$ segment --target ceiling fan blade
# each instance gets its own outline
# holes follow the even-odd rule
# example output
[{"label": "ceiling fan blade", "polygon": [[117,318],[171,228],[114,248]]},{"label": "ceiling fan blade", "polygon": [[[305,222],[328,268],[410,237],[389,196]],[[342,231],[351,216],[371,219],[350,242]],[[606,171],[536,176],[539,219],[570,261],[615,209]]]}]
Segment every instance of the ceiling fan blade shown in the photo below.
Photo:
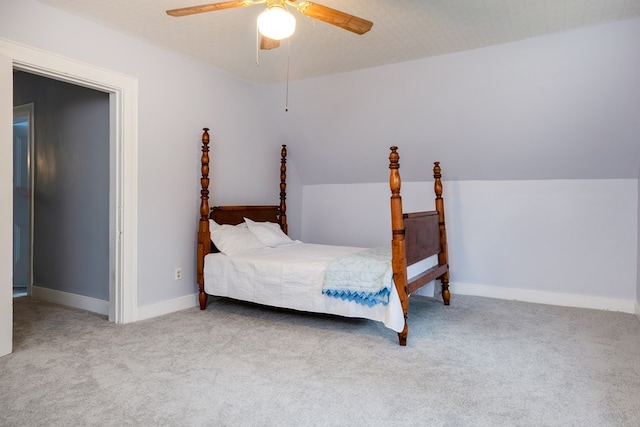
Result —
[{"label": "ceiling fan blade", "polygon": [[321,5],[310,2],[303,2],[296,6],[299,12],[305,15],[322,21],[339,27],[357,34],[363,34],[369,31],[373,27],[373,22]]},{"label": "ceiling fan blade", "polygon": [[269,38],[263,35],[261,36],[260,45],[260,49],[265,50],[269,50],[274,49],[280,46],[280,40],[277,40]]},{"label": "ceiling fan blade", "polygon": [[253,5],[256,2],[248,0],[249,1],[230,1],[187,7],[169,10],[165,11],[168,15],[176,17],[180,17],[189,15],[202,13],[220,10],[234,8],[244,7]]}]

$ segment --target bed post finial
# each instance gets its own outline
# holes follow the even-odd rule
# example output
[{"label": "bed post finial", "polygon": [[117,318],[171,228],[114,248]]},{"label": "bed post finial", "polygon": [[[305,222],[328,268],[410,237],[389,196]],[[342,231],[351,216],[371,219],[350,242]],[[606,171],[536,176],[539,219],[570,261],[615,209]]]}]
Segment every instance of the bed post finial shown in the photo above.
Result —
[{"label": "bed post finial", "polygon": [[[435,201],[435,205],[439,218],[440,244],[441,250],[438,256],[438,263],[441,265],[448,265],[448,252],[446,234],[444,203],[442,196],[443,189],[441,179],[441,171],[440,162],[435,161],[433,170],[434,182],[434,191],[436,195]],[[442,295],[445,306],[450,304],[449,277],[449,270],[447,269],[440,279],[442,286]]]},{"label": "bed post finial", "polygon": [[442,194],[441,171],[440,162],[435,160],[433,169],[434,183],[434,191],[436,195],[436,200],[442,200]]},{"label": "bed post finial", "polygon": [[209,192],[208,188],[209,184],[209,147],[210,137],[208,132],[209,128],[203,128],[202,143],[201,168],[201,195],[200,218],[201,221],[206,220],[208,221],[209,208],[208,203],[208,198]]},{"label": "bed post finial", "polygon": [[284,143],[282,146],[281,155],[280,180],[280,208],[279,206],[280,214],[280,222],[281,228],[285,234],[288,234],[288,228],[286,212],[286,169],[287,147]]},{"label": "bed post finial", "polygon": [[209,147],[210,137],[208,132],[209,128],[203,128],[203,132],[201,140],[202,144],[201,167],[201,193],[200,216],[197,240],[197,281],[199,288],[199,302],[201,311],[206,308],[207,299],[207,295],[204,290],[204,257],[211,251],[211,242],[208,217],[209,215],[209,154]]},{"label": "bed post finial", "polygon": [[401,303],[405,320],[403,331],[398,333],[399,344],[402,346],[406,345],[408,334],[408,328],[407,319],[409,303],[409,299],[407,293],[407,278],[406,274],[407,268],[406,262],[405,235],[402,202],[400,193],[401,185],[401,180],[399,172],[399,160],[400,156],[397,152],[398,146],[392,146],[390,149],[389,162],[390,176],[389,181],[391,193],[392,251],[392,265],[394,281]]}]

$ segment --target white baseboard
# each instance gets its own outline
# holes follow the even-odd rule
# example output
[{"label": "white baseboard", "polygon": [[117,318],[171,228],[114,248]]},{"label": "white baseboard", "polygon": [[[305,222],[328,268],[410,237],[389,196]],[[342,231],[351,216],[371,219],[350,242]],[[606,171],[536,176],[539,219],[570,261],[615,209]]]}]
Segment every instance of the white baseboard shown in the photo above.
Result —
[{"label": "white baseboard", "polygon": [[94,298],[84,296],[46,288],[33,285],[31,296],[36,299],[89,311],[108,316],[109,314],[109,301],[101,300]]},{"label": "white baseboard", "polygon": [[[640,322],[640,303],[636,301],[572,294],[524,289],[508,288],[488,285],[484,285],[456,282],[450,282],[450,290],[452,294],[468,295],[553,305],[615,311],[635,314]],[[45,301],[85,310],[108,316],[109,312],[109,302],[102,300],[36,286],[32,286],[32,297]],[[198,294],[192,294],[159,303],[138,307],[138,320],[143,320],[198,306]]]},{"label": "white baseboard", "polygon": [[525,289],[510,288],[487,285],[473,284],[468,283],[452,282],[450,285],[450,290],[452,294],[469,295],[536,303],[572,307],[587,308],[614,311],[635,314],[640,318],[639,311],[638,302],[633,300],[627,300],[583,295]]},{"label": "white baseboard", "polygon": [[143,320],[151,318],[194,307],[199,305],[198,298],[198,294],[193,294],[178,298],[161,302],[154,304],[138,307],[138,320]]},{"label": "white baseboard", "polygon": [[[109,301],[106,301],[93,298],[37,286],[32,286],[32,297],[38,299],[49,302],[89,311],[104,315],[109,315]],[[137,320],[143,320],[198,306],[198,294],[194,294],[146,306],[138,307],[138,313]]]}]

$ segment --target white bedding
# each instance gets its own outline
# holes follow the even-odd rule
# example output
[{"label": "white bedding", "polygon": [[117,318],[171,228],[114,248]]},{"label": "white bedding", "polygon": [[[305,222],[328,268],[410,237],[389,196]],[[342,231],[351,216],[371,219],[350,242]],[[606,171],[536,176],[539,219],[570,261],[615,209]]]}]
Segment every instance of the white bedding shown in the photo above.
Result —
[{"label": "white bedding", "polygon": [[[205,292],[210,295],[221,296],[272,306],[303,311],[369,319],[382,322],[385,326],[397,332],[401,332],[404,326],[404,318],[399,298],[396,289],[392,286],[388,305],[377,304],[372,307],[322,294],[324,272],[329,262],[336,257],[350,254],[363,250],[362,248],[322,245],[297,242],[276,247],[268,247],[249,251],[230,257],[221,253],[214,253],[206,255],[204,268]],[[433,266],[437,260],[429,259],[425,262],[421,262],[420,271]]]}]

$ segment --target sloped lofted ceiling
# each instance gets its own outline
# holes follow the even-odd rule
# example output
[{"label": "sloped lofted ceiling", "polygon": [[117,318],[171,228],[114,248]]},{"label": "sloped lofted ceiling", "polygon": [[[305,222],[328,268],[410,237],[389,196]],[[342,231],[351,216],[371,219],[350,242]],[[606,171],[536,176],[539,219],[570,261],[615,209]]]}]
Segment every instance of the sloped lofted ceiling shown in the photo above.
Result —
[{"label": "sloped lofted ceiling", "polygon": [[[210,64],[256,86],[255,103],[263,121],[273,128],[260,137],[263,144],[290,144],[290,158],[303,184],[330,184],[384,182],[389,145],[401,147],[403,179],[417,181],[430,180],[430,171],[424,165],[434,160],[442,160],[447,180],[533,180],[614,178],[637,179],[640,168],[640,120],[639,54],[640,18],[640,0],[317,0],[322,4],[374,21],[373,29],[361,37],[296,13],[298,28],[287,50],[287,43],[273,51],[259,53],[260,66],[256,66],[256,16],[264,9],[259,5],[180,18],[167,17],[164,10],[200,4],[199,0],[38,0]],[[285,89],[287,54],[290,49],[290,88]],[[293,108],[283,111],[286,101]],[[214,130],[217,123],[206,123]]]},{"label": "sloped lofted ceiling", "polygon": [[[178,18],[167,16],[165,10],[203,4],[205,0],[39,0],[44,3],[201,60],[224,70],[240,79],[258,84],[279,82],[287,79],[296,80],[402,62],[530,38],[536,36],[640,16],[640,0],[348,0],[317,0],[318,3],[373,21],[372,31],[360,36],[294,12],[297,20],[296,34],[276,50],[256,52],[256,19],[263,9],[263,5],[223,10]],[[287,74],[287,61],[290,68]]]}]

